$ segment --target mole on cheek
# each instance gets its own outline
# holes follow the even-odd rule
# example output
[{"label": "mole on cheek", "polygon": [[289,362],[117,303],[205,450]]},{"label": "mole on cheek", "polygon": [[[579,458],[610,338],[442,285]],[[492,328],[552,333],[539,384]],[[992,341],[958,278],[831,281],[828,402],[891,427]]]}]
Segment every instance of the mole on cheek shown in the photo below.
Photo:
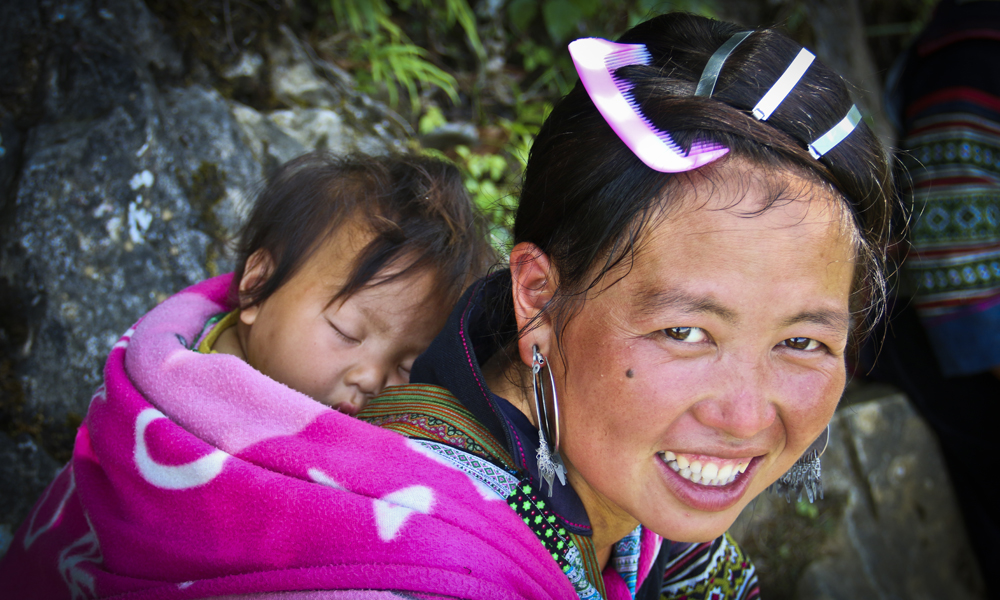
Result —
[{"label": "mole on cheek", "polygon": [[631,378],[635,377],[634,376],[634,372],[633,369],[628,369],[626,372],[626,377]]}]

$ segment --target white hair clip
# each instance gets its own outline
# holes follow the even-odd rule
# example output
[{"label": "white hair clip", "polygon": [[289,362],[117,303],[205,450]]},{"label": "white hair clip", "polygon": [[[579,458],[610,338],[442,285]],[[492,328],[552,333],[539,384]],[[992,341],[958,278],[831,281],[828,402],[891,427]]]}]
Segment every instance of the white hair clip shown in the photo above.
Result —
[{"label": "white hair clip", "polygon": [[825,133],[808,145],[808,149],[811,155],[817,160],[834,148],[851,134],[862,120],[862,116],[856,105],[852,105],[848,113],[844,118]]},{"label": "white hair clip", "polygon": [[752,114],[759,120],[767,120],[796,85],[814,60],[816,56],[803,47],[796,57],[779,78],[752,110]]}]

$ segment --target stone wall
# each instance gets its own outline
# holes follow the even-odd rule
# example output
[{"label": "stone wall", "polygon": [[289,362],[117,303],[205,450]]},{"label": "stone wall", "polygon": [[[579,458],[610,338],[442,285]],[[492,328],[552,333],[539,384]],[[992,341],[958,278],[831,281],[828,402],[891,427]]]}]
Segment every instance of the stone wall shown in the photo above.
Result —
[{"label": "stone wall", "polygon": [[[383,152],[403,146],[407,128],[389,110],[353,92],[350,77],[315,57],[289,30],[280,27],[260,52],[246,51],[227,72],[215,73],[182,52],[141,0],[74,1],[62,2],[23,0],[0,5],[0,203],[0,454],[0,543],[21,519],[68,452],[111,345],[140,316],[175,291],[232,268],[231,239],[245,213],[249,197],[269,169],[308,150]],[[271,85],[274,109],[255,108],[225,97],[218,89],[234,89],[247,79]]]},{"label": "stone wall", "polygon": [[730,530],[752,558],[759,570],[763,597],[772,600],[906,599],[910,600],[975,599],[984,597],[983,583],[970,548],[945,467],[932,432],[902,395],[887,387],[870,385],[848,392],[832,423],[829,448],[822,458],[824,498],[811,505],[806,500],[791,504],[782,497],[766,493],[750,504]]}]

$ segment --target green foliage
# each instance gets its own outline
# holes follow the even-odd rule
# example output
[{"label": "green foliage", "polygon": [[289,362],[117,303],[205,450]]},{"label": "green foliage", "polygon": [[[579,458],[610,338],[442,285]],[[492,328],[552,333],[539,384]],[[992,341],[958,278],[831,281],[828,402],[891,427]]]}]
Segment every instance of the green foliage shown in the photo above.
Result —
[{"label": "green foliage", "polygon": [[510,167],[504,157],[498,154],[475,154],[467,146],[457,146],[455,150],[466,173],[466,187],[476,203],[494,223],[509,226],[504,212],[506,207],[502,201],[510,195],[501,191]]},{"label": "green foliage", "polygon": [[431,132],[447,123],[447,119],[441,110],[436,106],[431,106],[420,119],[418,125],[418,132],[421,134],[426,134]]},{"label": "green foliage", "polygon": [[398,28],[389,18],[390,12],[389,7],[384,0],[331,0],[331,6],[336,20],[342,25],[347,25],[352,32],[359,33],[366,33],[373,36],[383,29],[398,36],[402,34]]},{"label": "green foliage", "polygon": [[518,117],[515,121],[501,120],[501,126],[505,127],[509,133],[507,150],[510,154],[519,164],[522,169],[526,166],[528,155],[535,136],[546,118],[552,109],[552,104],[548,102],[536,102],[519,105],[517,113]]},{"label": "green foliage", "polygon": [[508,17],[515,28],[524,31],[528,29],[537,14],[537,7],[538,5],[536,0],[512,0],[508,5],[507,11]]},{"label": "green foliage", "polygon": [[[513,0],[507,4],[507,17],[517,38],[514,46],[532,82],[527,89],[528,94],[541,93],[553,98],[567,93],[576,80],[575,72],[565,47],[567,42],[578,37],[597,36],[613,39],[625,29],[653,16],[672,11],[682,11],[713,17],[716,11],[714,0],[635,0],[620,2],[604,0]],[[543,30],[547,37],[541,38],[536,34]]]},{"label": "green foliage", "polygon": [[[383,89],[394,106],[406,95],[421,134],[427,134],[446,124],[452,115],[468,121],[471,108],[473,121],[483,129],[490,129],[495,139],[476,148],[460,146],[444,152],[427,151],[453,160],[464,173],[467,189],[492,222],[495,241],[500,248],[507,243],[517,200],[518,187],[532,142],[555,100],[570,90],[578,79],[565,46],[570,39],[593,35],[612,38],[640,20],[675,9],[712,16],[712,0],[556,0],[500,0],[498,14],[484,12],[479,23],[470,6],[474,0],[329,0],[335,22],[349,34],[347,47],[359,85],[368,90]],[[433,88],[442,91],[456,107],[441,108],[438,101],[420,106]],[[480,26],[490,41],[488,53],[479,35]],[[489,71],[487,63],[501,65],[503,72]],[[465,107],[458,106],[460,99],[468,99]]]},{"label": "green foliage", "polygon": [[582,9],[572,0],[546,0],[542,5],[542,12],[546,28],[550,38],[558,43],[569,37],[571,33],[575,31],[579,22],[586,16]]},{"label": "green foliage", "polygon": [[805,500],[798,500],[795,504],[795,511],[797,515],[813,520],[817,518],[819,514],[819,509],[816,505]]},{"label": "green foliage", "polygon": [[[358,79],[362,87],[373,88],[377,85],[385,86],[391,105],[398,105],[400,86],[406,90],[414,113],[419,112],[420,104],[419,90],[429,87],[440,88],[453,102],[458,103],[458,87],[455,77],[430,61],[430,52],[414,43],[393,19],[393,6],[385,0],[329,0],[335,21],[357,36],[348,50],[355,60],[369,63],[369,69],[360,71]],[[439,19],[449,28],[457,24],[464,30],[468,45],[480,59],[486,55],[476,28],[475,18],[466,0],[446,0],[443,4],[434,0],[395,0],[394,5],[406,13],[416,5],[428,11],[430,19]]]},{"label": "green foliage", "polygon": [[385,84],[391,105],[397,105],[399,98],[397,83],[406,89],[414,112],[420,109],[418,88],[430,85],[437,87],[444,91],[453,102],[458,102],[457,84],[454,77],[426,60],[429,52],[417,46],[405,43],[384,43],[382,36],[376,35],[360,43],[358,48],[371,62],[370,77],[373,82]]},{"label": "green foliage", "polygon": [[[517,190],[531,144],[542,122],[551,110],[551,104],[539,102],[519,106],[518,118],[514,120],[499,118],[493,123],[502,130],[506,143],[500,152],[486,152],[476,151],[466,146],[457,146],[451,154],[425,148],[424,153],[453,161],[463,173],[466,187],[475,203],[492,224],[490,229],[494,244],[501,253],[509,250],[510,234],[517,205]],[[447,123],[444,113],[437,106],[431,106],[419,120],[418,131],[422,134],[426,134]]]}]

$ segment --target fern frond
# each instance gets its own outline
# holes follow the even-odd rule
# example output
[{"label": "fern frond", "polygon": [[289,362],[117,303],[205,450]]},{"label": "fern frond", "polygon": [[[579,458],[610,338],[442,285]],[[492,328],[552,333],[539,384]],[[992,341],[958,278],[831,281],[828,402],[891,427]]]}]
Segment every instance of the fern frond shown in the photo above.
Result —
[{"label": "fern frond", "polygon": [[404,87],[409,95],[414,112],[419,111],[419,88],[428,85],[437,87],[446,93],[453,102],[458,103],[457,82],[453,76],[425,59],[429,54],[426,50],[412,44],[371,44],[370,49],[371,73],[373,80],[385,84],[391,101],[394,105],[399,99],[398,85]]},{"label": "fern frond", "polygon": [[[457,21],[462,28],[472,49],[480,60],[484,60],[486,53],[478,33],[475,16],[467,0],[445,0],[445,15],[446,23],[449,27]],[[433,9],[438,6],[440,0],[421,0],[424,8]]]}]

